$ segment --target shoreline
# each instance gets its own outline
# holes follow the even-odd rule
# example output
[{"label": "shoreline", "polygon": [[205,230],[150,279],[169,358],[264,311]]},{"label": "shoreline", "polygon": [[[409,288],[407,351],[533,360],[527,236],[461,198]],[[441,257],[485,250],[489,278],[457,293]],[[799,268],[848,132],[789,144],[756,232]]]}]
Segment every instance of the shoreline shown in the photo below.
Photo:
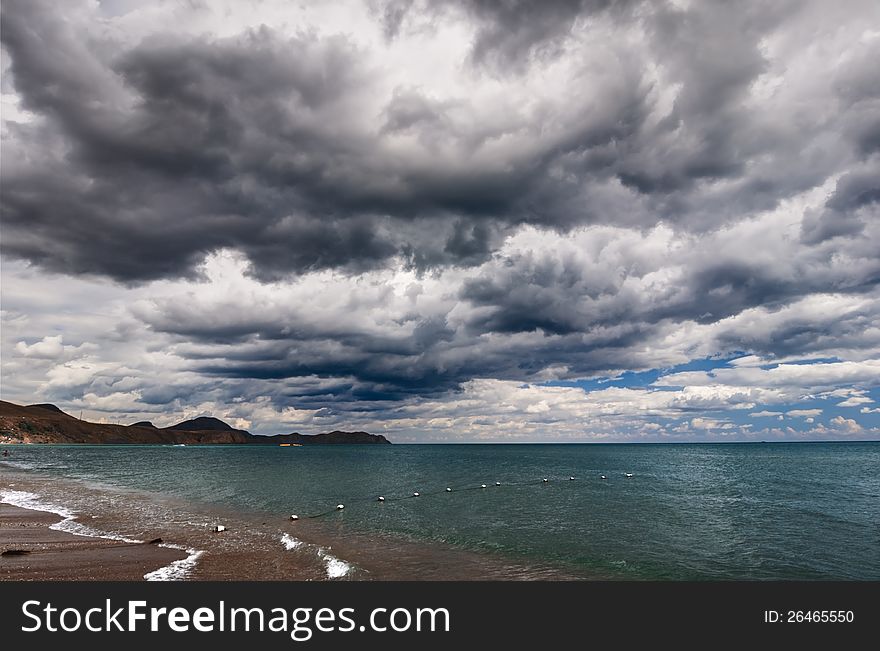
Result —
[{"label": "shoreline", "polygon": [[[47,478],[25,473],[13,477],[14,482],[0,481],[0,552],[28,552],[0,555],[0,581],[55,580],[63,581],[114,580],[124,581],[279,580],[277,559],[261,558],[266,550],[229,538],[247,528],[224,518],[205,514],[202,521],[194,521],[195,512],[184,513],[185,529],[140,511],[143,502],[134,494],[112,491],[112,506],[98,506],[108,495],[105,490],[96,492],[74,480],[56,478],[52,484],[60,483],[65,491],[82,489],[79,502],[62,499],[45,482]],[[304,568],[300,558],[285,558],[283,577],[294,580],[317,580],[323,576]],[[322,565],[327,567],[327,578],[337,578],[347,573],[348,565],[319,548]],[[279,536],[277,550],[299,549],[308,545],[292,537],[287,546]],[[219,522],[227,522],[227,532],[215,533],[212,528]],[[97,508],[83,508],[83,498]]]},{"label": "shoreline", "polygon": [[70,520],[62,515],[48,511],[30,509],[1,502],[0,510],[0,580],[23,581],[55,580],[74,581],[100,580],[121,581],[146,580],[155,573],[169,572],[178,563],[185,561],[189,556],[185,551],[171,547],[145,542],[125,541],[85,534],[76,534],[53,527]]},{"label": "shoreline", "polygon": [[[0,550],[23,549],[39,552],[20,557],[0,557],[0,580],[143,580],[231,581],[418,580],[579,580],[594,578],[548,566],[440,545],[410,541],[402,537],[369,536],[341,530],[334,523],[289,522],[287,517],[191,502],[167,495],[151,494],[59,476],[49,476],[0,462],[0,507],[20,520],[6,523],[0,517]],[[129,567],[114,567],[102,573],[88,569],[99,562],[90,558],[90,550],[107,547],[130,556]],[[31,540],[21,532],[40,528],[46,536],[45,547],[29,546]],[[139,555],[151,550],[163,556],[149,556],[151,567]],[[156,538],[163,538],[162,547],[143,543]],[[226,528],[221,534],[213,531],[220,523]],[[49,559],[44,568],[41,559]]]}]

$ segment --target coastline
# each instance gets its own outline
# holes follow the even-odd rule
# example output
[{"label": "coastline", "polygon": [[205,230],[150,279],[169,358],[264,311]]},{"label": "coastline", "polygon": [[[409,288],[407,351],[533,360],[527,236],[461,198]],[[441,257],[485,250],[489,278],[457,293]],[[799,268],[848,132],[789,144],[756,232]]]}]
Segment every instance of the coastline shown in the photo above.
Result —
[{"label": "coastline", "polygon": [[[180,580],[193,581],[478,580],[545,580],[602,578],[564,571],[558,568],[397,537],[364,537],[341,529],[335,524],[304,520],[291,524],[286,517],[194,502],[164,494],[132,490],[101,483],[37,472],[0,462],[0,506],[9,518],[0,519],[0,551],[25,548],[33,553],[20,557],[0,557],[0,580]],[[101,570],[101,553],[118,559]],[[161,546],[143,543],[161,537]],[[213,530],[219,523],[226,528],[220,534]]]},{"label": "coastline", "polygon": [[84,534],[76,534],[53,528],[66,520],[64,516],[48,511],[29,509],[0,502],[0,580],[28,581],[45,580],[63,580],[68,581],[101,580],[122,581],[145,580],[155,573],[165,571],[188,558],[188,554],[180,549],[143,542],[128,542]]},{"label": "coastline", "polygon": [[[63,581],[109,580],[113,581],[248,580],[310,580],[346,578],[351,567],[322,548],[314,548],[321,567],[308,567],[301,556],[284,552],[306,551],[309,545],[280,531],[274,540],[257,540],[266,537],[253,533],[249,523],[234,520],[232,514],[206,513],[184,510],[180,504],[153,503],[150,496],[104,486],[99,489],[71,479],[44,476],[0,465],[0,553],[23,550],[29,553],[0,555],[0,581],[58,580]],[[215,534],[212,527],[220,521],[226,522],[229,531]],[[176,523],[161,515],[173,513],[181,517]]]}]

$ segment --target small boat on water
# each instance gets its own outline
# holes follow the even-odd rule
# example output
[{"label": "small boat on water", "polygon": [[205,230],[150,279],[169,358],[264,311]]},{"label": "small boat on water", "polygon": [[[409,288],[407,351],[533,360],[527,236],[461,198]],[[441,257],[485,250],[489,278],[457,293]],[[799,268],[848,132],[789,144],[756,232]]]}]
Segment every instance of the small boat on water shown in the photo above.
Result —
[{"label": "small boat on water", "polygon": [[300,447],[303,445],[301,444],[283,443],[279,443],[279,447]]}]

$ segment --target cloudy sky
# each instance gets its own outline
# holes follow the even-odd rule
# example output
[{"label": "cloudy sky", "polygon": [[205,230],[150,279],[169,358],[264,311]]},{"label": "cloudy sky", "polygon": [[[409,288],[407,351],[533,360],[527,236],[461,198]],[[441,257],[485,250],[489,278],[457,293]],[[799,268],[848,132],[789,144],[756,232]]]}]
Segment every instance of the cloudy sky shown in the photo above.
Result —
[{"label": "cloudy sky", "polygon": [[3,0],[2,10],[2,398],[21,403],[50,402],[95,421],[170,423],[207,413],[258,433],[363,428],[398,441],[616,441],[880,439],[880,4],[874,0],[757,2],[565,0],[538,3],[509,0],[315,2],[265,1]]}]

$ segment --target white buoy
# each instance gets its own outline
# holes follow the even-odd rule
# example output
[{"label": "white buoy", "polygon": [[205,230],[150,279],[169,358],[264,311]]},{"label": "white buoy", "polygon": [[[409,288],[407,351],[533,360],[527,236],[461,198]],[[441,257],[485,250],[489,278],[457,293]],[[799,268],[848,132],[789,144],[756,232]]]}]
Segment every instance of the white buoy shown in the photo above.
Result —
[{"label": "white buoy", "polygon": [[378,499],[379,502],[384,502],[385,500],[384,496],[379,496]]},{"label": "white buoy", "polygon": [[295,521],[299,519],[299,516],[295,514],[292,515],[291,514],[289,519],[292,521]]},{"label": "white buoy", "polygon": [[214,532],[222,532],[226,530],[226,527],[223,525],[216,525],[213,529]]},{"label": "white buoy", "polygon": [[413,495],[413,497],[419,497],[420,495],[420,493],[418,492],[414,492]]},{"label": "white buoy", "polygon": [[452,492],[452,491],[451,487],[447,487],[445,490],[447,491],[445,492]]},{"label": "white buoy", "polygon": [[501,486],[501,482],[495,482],[495,486]]},{"label": "white buoy", "polygon": [[487,488],[486,484],[481,484],[481,488],[483,489]]},{"label": "white buoy", "polygon": [[570,480],[575,480],[575,477],[574,476],[570,476],[569,479]]},{"label": "white buoy", "polygon": [[601,474],[600,479],[605,480],[608,478],[604,475],[602,475]]},{"label": "white buoy", "polygon": [[549,481],[548,478],[543,478],[542,482],[543,481],[545,483],[547,483]]},{"label": "white buoy", "polygon": [[633,473],[624,473],[626,478],[627,477],[629,478],[633,477]]},{"label": "white buoy", "polygon": [[344,508],[344,504],[339,504],[336,506],[336,510],[343,510]]}]

